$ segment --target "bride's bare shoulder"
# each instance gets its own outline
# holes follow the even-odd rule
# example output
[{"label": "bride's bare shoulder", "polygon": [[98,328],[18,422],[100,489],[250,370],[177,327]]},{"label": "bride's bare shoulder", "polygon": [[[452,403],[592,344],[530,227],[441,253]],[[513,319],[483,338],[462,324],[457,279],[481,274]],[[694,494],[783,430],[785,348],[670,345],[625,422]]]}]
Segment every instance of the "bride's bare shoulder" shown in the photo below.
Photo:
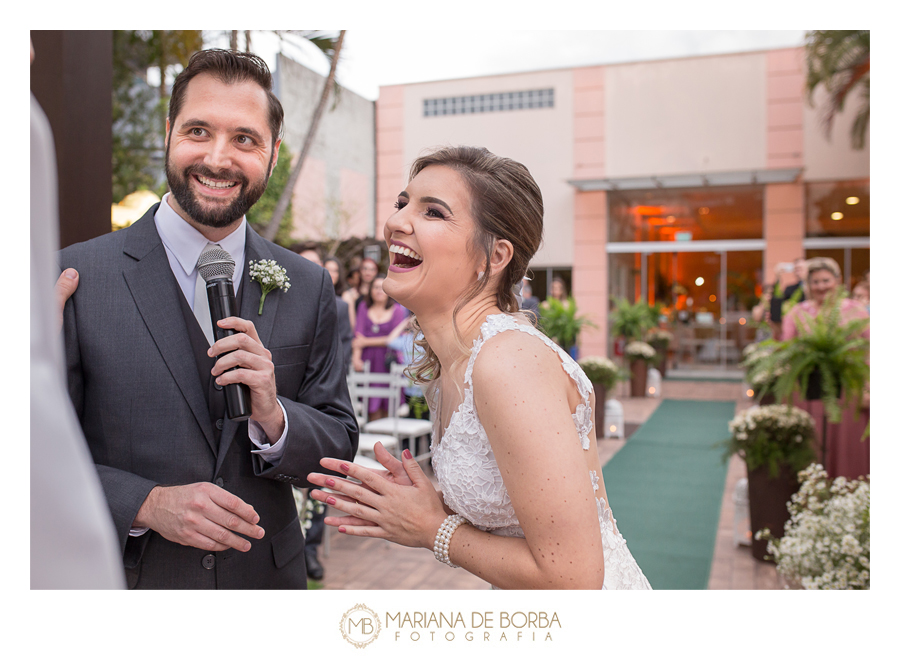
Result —
[{"label": "bride's bare shoulder", "polygon": [[549,380],[553,382],[564,379],[565,373],[561,366],[560,356],[538,336],[518,330],[508,330],[495,335],[483,343],[475,360],[472,377],[477,392],[479,388],[486,388],[489,392],[494,386],[515,387],[520,384],[535,386],[537,380]]}]

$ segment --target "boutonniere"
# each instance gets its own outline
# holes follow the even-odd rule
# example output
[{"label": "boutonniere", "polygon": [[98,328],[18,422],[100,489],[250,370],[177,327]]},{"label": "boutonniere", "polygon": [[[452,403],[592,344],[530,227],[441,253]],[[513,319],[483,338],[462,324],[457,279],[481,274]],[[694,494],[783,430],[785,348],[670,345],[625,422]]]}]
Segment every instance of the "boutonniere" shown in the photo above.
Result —
[{"label": "boutonniere", "polygon": [[260,284],[262,293],[259,306],[258,315],[262,315],[264,302],[267,294],[276,289],[280,289],[285,292],[289,289],[291,285],[287,276],[286,269],[278,265],[275,260],[262,260],[257,262],[251,260],[249,264],[250,279]]}]

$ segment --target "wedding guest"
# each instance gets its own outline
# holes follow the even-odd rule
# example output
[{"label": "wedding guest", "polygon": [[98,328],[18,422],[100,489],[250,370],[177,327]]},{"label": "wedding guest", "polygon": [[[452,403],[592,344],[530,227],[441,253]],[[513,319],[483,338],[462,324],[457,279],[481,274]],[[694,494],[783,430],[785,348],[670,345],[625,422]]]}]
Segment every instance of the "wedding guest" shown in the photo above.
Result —
[{"label": "wedding guest", "polygon": [[353,304],[356,311],[358,312],[361,303],[369,293],[370,287],[375,278],[379,275],[379,265],[373,258],[363,258],[359,266],[359,281],[355,289],[354,301]]},{"label": "wedding guest", "polygon": [[[339,295],[338,291],[342,286],[340,264],[335,258],[330,257],[323,262],[317,248],[308,248],[299,252],[301,256],[324,268],[328,271],[335,289],[335,302],[337,307],[338,325],[338,332],[341,340],[343,360],[343,368],[345,375],[349,370],[351,360],[353,335],[350,317],[350,307]],[[305,535],[306,540],[305,551],[307,575],[310,579],[318,581],[324,579],[324,567],[318,557],[318,549],[324,537],[325,526],[324,522],[325,514],[325,507],[321,506],[318,510],[314,509],[310,515],[309,526],[306,530]]]},{"label": "wedding guest", "polygon": [[[870,469],[870,440],[860,441],[869,420],[868,401],[864,398],[861,410],[854,409],[845,399],[841,423],[828,424],[825,468],[831,477],[843,476],[853,478],[868,474]],[[796,305],[784,319],[782,336],[783,340],[790,340],[798,335],[798,330],[820,313],[823,306],[837,294],[841,287],[841,270],[833,259],[821,257],[808,260],[806,285],[811,298]],[[868,318],[868,313],[860,301],[844,298],[839,306],[842,323],[861,318]],[[820,425],[822,417],[822,401],[797,400],[795,404],[808,411]],[[870,331],[868,323],[861,333],[862,337],[869,338]]]},{"label": "wedding guest", "polygon": [[[371,282],[370,291],[359,306],[353,349],[352,365],[356,371],[363,371],[365,362],[369,362],[369,373],[385,373],[391,371],[387,360],[392,351],[388,347],[388,343],[399,334],[408,314],[405,308],[398,304],[383,291],[384,276],[378,276]],[[369,420],[375,420],[385,417],[388,412],[389,400],[385,398],[370,398],[369,403]]]},{"label": "wedding guest", "polygon": [[522,288],[521,292],[523,301],[521,310],[527,314],[534,325],[538,324],[540,320],[540,313],[539,302],[537,298],[533,296],[532,288],[527,282],[523,280]]},{"label": "wedding guest", "polygon": [[560,277],[554,277],[551,284],[550,297],[554,298],[561,302],[565,305],[568,301],[569,297],[565,281]]},{"label": "wedding guest", "polygon": [[784,316],[793,304],[803,301],[806,297],[803,286],[806,269],[805,261],[798,259],[793,262],[779,263],[776,267],[776,283],[770,303],[770,321],[773,326],[773,333],[776,338],[780,338]]},{"label": "wedding guest", "polygon": [[[352,340],[352,330],[355,326],[356,321],[355,300],[351,302],[347,300],[346,296],[350,288],[344,274],[344,268],[340,261],[334,256],[326,258],[323,265],[330,275],[335,289],[335,293],[342,303],[338,303],[339,311],[342,305],[347,307],[351,332],[351,342]],[[348,354],[347,358],[348,372],[352,360],[352,349]]]},{"label": "wedding guest", "polygon": [[[838,292],[841,287],[841,271],[837,263],[832,258],[818,257],[809,260],[807,264],[807,277],[805,282],[811,298],[797,303],[784,318],[782,330],[782,340],[789,340],[797,335],[797,325],[808,318],[817,316],[825,302]],[[841,301],[840,312],[844,321],[856,318],[869,317],[864,305],[853,299],[846,298]],[[862,335],[869,338],[869,329],[867,328]]]},{"label": "wedding guest", "polygon": [[759,342],[773,336],[770,307],[775,284],[764,284],[762,296],[758,302],[751,311],[751,318],[757,325],[757,330],[755,342]]},{"label": "wedding guest", "polygon": [[870,314],[870,287],[867,280],[863,280],[855,285],[851,296],[853,300],[857,301],[864,306]]}]

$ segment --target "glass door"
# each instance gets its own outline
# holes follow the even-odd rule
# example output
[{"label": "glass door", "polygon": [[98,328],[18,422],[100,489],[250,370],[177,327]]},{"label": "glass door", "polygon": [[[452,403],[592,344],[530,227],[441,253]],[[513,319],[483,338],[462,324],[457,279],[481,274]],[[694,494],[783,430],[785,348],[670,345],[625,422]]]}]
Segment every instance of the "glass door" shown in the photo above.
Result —
[{"label": "glass door", "polygon": [[[662,326],[674,335],[668,355],[669,373],[702,374],[736,370],[741,359],[743,348],[756,337],[749,313],[761,295],[762,251],[682,251],[677,252],[631,253],[610,254],[610,298],[623,297],[632,302],[642,297],[651,304],[661,304],[665,318]],[[614,353],[619,354],[619,346],[613,344]]]}]

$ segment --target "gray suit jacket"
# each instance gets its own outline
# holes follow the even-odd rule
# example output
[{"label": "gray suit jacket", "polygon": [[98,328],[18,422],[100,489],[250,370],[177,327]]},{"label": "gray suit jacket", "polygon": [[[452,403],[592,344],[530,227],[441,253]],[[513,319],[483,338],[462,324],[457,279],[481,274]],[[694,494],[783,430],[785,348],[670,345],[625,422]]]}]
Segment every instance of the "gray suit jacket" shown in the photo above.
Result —
[{"label": "gray suit jacket", "polygon": [[[224,421],[217,443],[180,304],[182,295],[153,221],[156,205],[131,227],[62,250],[61,265],[80,271],[80,286],[65,307],[65,333],[69,388],[112,513],[130,588],[306,588],[304,542],[290,485],[309,486],[305,478],[324,456],[353,459],[359,436],[342,369],[333,289],[328,272],[293,253],[266,241],[248,227],[240,316],[253,321],[263,344],[272,354],[279,398],[286,411],[289,431],[281,461],[271,465],[252,453],[246,422]],[[205,481],[218,484],[254,507],[267,534],[246,553],[230,550],[213,554],[174,543],[151,531],[138,538],[129,537],[129,529],[143,501],[154,486],[187,484]],[[274,259],[287,270],[292,286],[288,292],[274,291],[267,296],[262,316],[257,314],[261,287],[249,279],[249,260]]]}]

